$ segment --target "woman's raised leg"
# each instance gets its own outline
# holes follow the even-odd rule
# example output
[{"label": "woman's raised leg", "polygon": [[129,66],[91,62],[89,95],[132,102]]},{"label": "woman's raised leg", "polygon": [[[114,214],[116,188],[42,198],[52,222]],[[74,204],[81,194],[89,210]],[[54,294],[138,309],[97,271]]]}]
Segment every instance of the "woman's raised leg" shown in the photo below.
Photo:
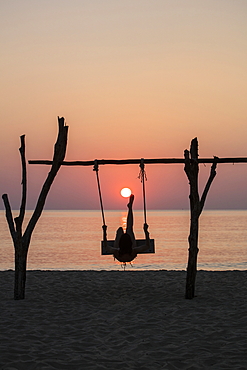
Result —
[{"label": "woman's raised leg", "polygon": [[135,237],[133,229],[134,220],[133,219],[133,207],[134,195],[132,194],[129,199],[129,203],[127,205],[128,209],[127,222],[126,234],[127,233],[131,236],[133,244],[135,241]]}]

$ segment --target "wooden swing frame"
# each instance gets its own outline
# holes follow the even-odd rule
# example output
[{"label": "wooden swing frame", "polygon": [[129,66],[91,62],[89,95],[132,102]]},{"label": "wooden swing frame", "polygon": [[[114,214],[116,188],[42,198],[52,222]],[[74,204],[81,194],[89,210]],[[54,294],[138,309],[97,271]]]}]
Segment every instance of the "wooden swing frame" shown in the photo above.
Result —
[{"label": "wooden swing frame", "polygon": [[[199,228],[198,220],[203,208],[206,197],[212,182],[216,174],[216,168],[217,164],[230,163],[234,164],[239,163],[247,163],[247,157],[231,157],[221,158],[217,157],[209,158],[199,158],[198,151],[198,146],[197,137],[191,141],[191,146],[190,151],[186,150],[184,152],[184,158],[149,158],[144,160],[145,164],[184,164],[184,169],[189,180],[190,188],[190,207],[192,218],[191,216],[189,242],[189,252],[187,268],[186,289],[185,298],[190,299],[194,298],[196,271],[197,273],[197,257],[198,249],[197,244],[198,226]],[[198,176],[199,164],[206,164],[208,163],[212,164],[209,178],[205,188],[201,199],[199,198],[198,187]],[[140,159],[102,159],[97,161],[98,165],[106,165],[111,164],[115,165],[140,164]],[[61,160],[60,165],[67,166],[93,166],[96,162],[92,160],[86,161],[67,161]],[[28,160],[29,164],[53,165],[53,161],[49,160]],[[196,207],[193,202],[196,201]]]}]

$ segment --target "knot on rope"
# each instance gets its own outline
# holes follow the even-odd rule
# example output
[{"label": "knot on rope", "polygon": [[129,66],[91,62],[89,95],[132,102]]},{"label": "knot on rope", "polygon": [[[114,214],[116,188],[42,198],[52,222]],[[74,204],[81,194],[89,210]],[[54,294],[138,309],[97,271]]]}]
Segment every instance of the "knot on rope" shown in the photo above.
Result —
[{"label": "knot on rope", "polygon": [[144,158],[141,158],[141,161],[139,167],[140,167],[140,171],[138,177],[141,181],[143,184],[144,180],[147,181],[147,178],[145,169]]},{"label": "knot on rope", "polygon": [[95,158],[94,163],[93,171],[97,171],[98,173],[99,169],[98,160],[96,159]]}]

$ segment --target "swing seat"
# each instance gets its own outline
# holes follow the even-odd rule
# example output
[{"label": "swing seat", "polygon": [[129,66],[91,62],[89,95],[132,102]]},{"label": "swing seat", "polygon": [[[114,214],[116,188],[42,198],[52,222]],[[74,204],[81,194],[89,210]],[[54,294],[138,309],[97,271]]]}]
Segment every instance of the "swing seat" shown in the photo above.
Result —
[{"label": "swing seat", "polygon": [[[155,253],[155,246],[154,239],[150,239],[150,248],[145,251],[137,253],[140,254]],[[104,247],[103,242],[102,240],[101,242],[101,255],[112,255],[112,253],[107,252]],[[141,245],[145,244],[145,239],[138,239],[136,240],[137,246],[141,246]],[[114,245],[114,240],[108,240],[107,242],[112,248]]]}]

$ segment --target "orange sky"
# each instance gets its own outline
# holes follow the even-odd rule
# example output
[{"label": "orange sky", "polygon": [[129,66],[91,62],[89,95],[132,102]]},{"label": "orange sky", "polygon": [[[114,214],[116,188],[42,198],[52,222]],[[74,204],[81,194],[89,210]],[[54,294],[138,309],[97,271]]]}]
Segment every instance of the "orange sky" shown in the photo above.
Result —
[{"label": "orange sky", "polygon": [[[9,194],[13,208],[18,208],[20,200],[20,183],[19,136],[26,133],[27,159],[51,159],[57,132],[57,116],[64,116],[69,127],[69,136],[67,160],[85,160],[99,158],[131,158],[182,157],[192,138],[198,136],[200,157],[247,156],[247,107],[246,103],[247,89],[247,4],[245,0],[234,1],[162,0],[84,0],[9,1],[0,4],[1,38],[1,106],[0,169],[1,173],[0,192]],[[91,168],[63,168],[56,179],[48,198],[46,207],[52,209],[82,209],[99,208],[95,175]],[[147,207],[153,209],[188,209],[188,183],[182,165],[166,166],[149,165],[147,169]],[[218,165],[218,173],[207,199],[206,208],[247,208],[247,164],[235,165]],[[137,178],[139,169],[133,166],[106,166],[100,170],[105,208],[124,208],[126,201],[118,195],[121,187],[130,186],[136,194],[136,207],[141,208],[141,184]],[[28,166],[29,185],[28,208],[33,208],[41,186],[49,169],[45,166]],[[201,167],[200,184],[205,183],[210,165]]]}]

